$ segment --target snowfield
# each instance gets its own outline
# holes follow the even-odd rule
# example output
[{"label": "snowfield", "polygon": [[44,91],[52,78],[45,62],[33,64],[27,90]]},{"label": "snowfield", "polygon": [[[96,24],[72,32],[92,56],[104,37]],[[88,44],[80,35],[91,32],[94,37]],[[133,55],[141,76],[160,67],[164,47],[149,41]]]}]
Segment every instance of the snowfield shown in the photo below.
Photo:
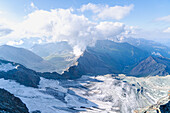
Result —
[{"label": "snowfield", "polygon": [[[39,89],[30,87],[26,87],[15,82],[16,81],[0,79],[0,88],[3,88],[7,90],[13,94],[21,99],[26,105],[30,111],[31,112],[37,110],[41,111],[43,113],[71,113],[79,110],[74,109],[76,110],[72,109],[75,107],[80,108],[81,105],[84,105],[84,103],[81,103],[81,101],[79,101],[81,97],[69,94],[69,92],[67,88],[63,88],[63,87],[57,84],[60,82],[53,80],[49,80],[42,78],[39,86],[40,87]],[[86,102],[85,101],[85,106],[93,106],[93,104],[89,102],[87,101],[89,100],[85,100]]]},{"label": "snowfield", "polygon": [[[169,79],[170,81],[170,76],[162,77],[163,78],[157,77],[151,77],[145,80],[147,78],[124,77],[126,76],[120,77],[114,77],[111,75],[107,75],[103,76],[92,77],[88,76],[83,76],[82,78],[75,80],[64,80],[60,81],[54,80],[48,80],[44,78],[41,78],[39,88],[26,87],[15,82],[16,81],[0,79],[0,88],[4,88],[18,97],[25,103],[28,108],[30,112],[37,110],[41,111],[43,113],[77,113],[75,112],[85,113],[131,113],[135,110],[139,110],[156,103],[159,98],[166,96],[168,91],[168,86],[170,86]],[[163,88],[167,87],[167,89]]]}]

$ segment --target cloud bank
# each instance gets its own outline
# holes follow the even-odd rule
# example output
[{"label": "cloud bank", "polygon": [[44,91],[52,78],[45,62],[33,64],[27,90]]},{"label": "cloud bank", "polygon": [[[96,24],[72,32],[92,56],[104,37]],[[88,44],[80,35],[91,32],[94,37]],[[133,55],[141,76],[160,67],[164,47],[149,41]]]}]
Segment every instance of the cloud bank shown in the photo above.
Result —
[{"label": "cloud bank", "polygon": [[86,5],[83,5],[79,10],[82,12],[84,12],[88,10],[91,10],[92,12],[97,14],[97,18],[105,20],[106,19],[112,19],[119,20],[123,18],[129,14],[132,10],[134,6],[135,5],[123,6],[117,6],[109,7],[108,5],[102,6],[104,5],[97,5],[90,3]]},{"label": "cloud bank", "polygon": [[[97,23],[92,21],[91,21],[83,15],[79,15],[75,14],[73,9],[72,8],[68,9],[54,9],[49,11],[43,10],[38,10],[38,9],[27,15],[23,21],[12,26],[11,27],[11,32],[1,37],[0,38],[1,41],[10,45],[17,45],[25,43],[23,39],[36,39],[39,41],[36,43],[47,42],[45,43],[53,42],[66,41],[73,47],[74,51],[73,51],[76,56],[80,55],[84,51],[87,46],[92,46],[95,44],[96,40],[111,39],[117,38],[127,34],[128,29],[127,31],[128,26],[127,26],[122,23],[118,22],[114,22],[102,21]],[[122,9],[121,10],[120,15],[116,16],[112,15],[111,18],[115,18],[117,19],[124,18],[122,17],[128,13],[121,13],[125,10],[128,12],[133,6],[126,6],[124,7],[120,6],[111,7],[105,6],[103,11],[114,10]],[[103,12],[99,11],[98,6],[93,7],[93,4],[91,4],[93,8],[90,9],[94,8],[94,12],[98,12],[102,15]],[[36,7],[33,3],[31,7]],[[84,8],[85,11],[88,8]]]}]

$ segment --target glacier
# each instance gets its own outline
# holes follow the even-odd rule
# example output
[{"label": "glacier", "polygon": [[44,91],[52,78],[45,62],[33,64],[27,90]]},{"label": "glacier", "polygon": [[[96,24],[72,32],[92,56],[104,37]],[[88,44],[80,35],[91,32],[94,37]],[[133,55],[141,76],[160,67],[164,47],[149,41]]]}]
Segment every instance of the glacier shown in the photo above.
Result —
[{"label": "glacier", "polygon": [[101,76],[89,76],[83,75],[80,79],[74,80],[52,80],[46,79],[41,77],[40,83],[38,88],[27,87],[16,82],[12,80],[8,80],[0,79],[0,88],[4,88],[13,94],[18,97],[25,103],[28,108],[30,112],[38,110],[44,113],[91,113],[132,113],[135,111],[143,111],[147,110],[148,106],[151,106],[159,101],[160,98],[167,96],[169,90],[170,82],[170,76],[160,77],[150,77],[144,78],[146,77],[141,78],[122,76],[107,75]]}]

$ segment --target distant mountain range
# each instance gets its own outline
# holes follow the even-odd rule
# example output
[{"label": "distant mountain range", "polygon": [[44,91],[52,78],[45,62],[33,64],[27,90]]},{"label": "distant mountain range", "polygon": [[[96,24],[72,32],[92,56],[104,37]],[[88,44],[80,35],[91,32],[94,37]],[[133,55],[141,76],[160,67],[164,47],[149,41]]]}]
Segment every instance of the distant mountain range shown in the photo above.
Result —
[{"label": "distant mountain range", "polygon": [[124,42],[126,42],[132,45],[148,52],[152,55],[157,56],[161,56],[165,57],[170,58],[170,47],[164,45],[157,42],[151,41],[153,40],[148,40],[141,38],[125,38],[121,41]]},{"label": "distant mountain range", "polygon": [[[159,75],[163,76],[164,75],[168,75],[169,73],[169,64],[170,60],[167,58],[165,58],[161,55],[153,55],[151,51],[148,46],[146,46],[146,48],[134,46],[126,42],[124,43],[117,43],[112,41],[106,40],[99,40],[101,41],[97,41],[95,46],[93,47],[87,47],[87,48],[83,54],[78,59],[76,64],[71,67],[66,71],[62,75],[69,78],[72,78],[81,77],[81,75],[88,75],[86,74],[95,75],[102,75],[110,73],[114,73],[116,74],[121,73],[129,75],[138,76],[147,76],[151,75],[152,76]],[[168,56],[168,52],[162,50],[163,48],[159,51],[163,54]],[[150,49],[151,47],[153,52],[154,50],[154,49],[153,49],[150,44]],[[169,50],[166,47],[165,50]],[[156,57],[150,57],[151,55]],[[155,48],[155,52],[157,52],[156,49]]]},{"label": "distant mountain range", "polygon": [[[107,40],[99,40],[94,47],[88,47],[81,56],[77,59],[76,63],[71,66],[62,74],[58,74],[55,70],[55,66],[52,68],[51,64],[39,56],[32,52],[28,50],[5,45],[0,47],[0,58],[4,60],[0,60],[0,66],[1,71],[0,72],[0,77],[6,79],[11,79],[16,81],[24,85],[34,87],[38,87],[39,82],[41,77],[49,79],[75,79],[79,78],[83,75],[90,75],[94,76],[94,75],[117,74],[125,74],[129,76],[141,77],[150,76],[156,76],[154,75],[164,76],[170,74],[170,59],[165,57],[161,56],[154,55],[145,49],[139,48],[128,43],[127,42],[123,43],[118,43],[113,41]],[[46,56],[53,54],[65,54],[64,51],[69,54],[72,51],[65,41],[59,44],[67,48],[65,48],[56,50],[52,49]],[[57,47],[55,43],[43,46],[37,45],[38,46],[33,48],[41,53],[41,52],[46,51],[50,48]],[[12,70],[6,72],[6,68],[2,68],[4,66]],[[47,72],[42,73],[37,71],[41,71],[43,70]],[[54,69],[53,72],[47,71],[52,69]],[[55,62],[60,67],[60,63]],[[26,81],[29,80],[29,82]],[[41,49],[42,46],[42,50]]]},{"label": "distant mountain range", "polygon": [[37,44],[33,46],[32,47],[30,50],[41,57],[46,61],[47,61],[52,64],[52,65],[56,67],[55,68],[57,72],[61,73],[67,68],[71,65],[74,60],[74,56],[72,47],[66,42],[65,41],[53,43],[41,44]]},{"label": "distant mountain range", "polygon": [[44,44],[36,44],[33,46],[32,46],[30,50],[32,51],[36,54],[43,58],[49,57],[50,56],[54,54],[62,55],[63,54],[70,54],[71,51],[72,53],[72,48],[68,43],[63,41],[63,42],[50,43]]},{"label": "distant mountain range", "polygon": [[149,57],[142,61],[130,71],[129,75],[139,77],[149,76],[153,76],[157,75],[162,76],[169,75],[170,73],[170,59],[159,57],[155,57],[149,56]]},{"label": "distant mountain range", "polygon": [[11,61],[17,63],[19,63],[27,67],[28,68],[32,69],[36,71],[43,72],[49,71],[50,72],[56,71],[56,70],[55,66],[48,62],[44,60],[39,56],[32,52],[26,49],[14,47],[13,46],[3,45],[4,46],[0,46],[0,58],[6,60]]},{"label": "distant mountain range", "polygon": [[[40,45],[34,45],[31,49],[31,51],[22,48],[18,48],[6,45],[0,46],[0,59],[8,60],[9,61],[19,63],[30,69],[40,72],[47,72],[41,76],[48,77],[49,76],[57,79],[59,75],[57,72],[61,73],[63,71],[65,72],[58,78],[66,78],[75,79],[87,74],[90,75],[96,75],[113,74],[111,73],[117,74],[121,73],[134,76],[149,76],[147,75],[153,76],[158,75],[162,76],[166,75],[170,73],[169,68],[169,47],[164,46],[164,45],[143,39],[126,38],[120,43],[108,40],[98,40],[94,47],[87,47],[83,54],[82,54],[77,60],[72,52],[73,51],[71,46],[69,46],[67,42],[62,42],[52,43]],[[53,72],[55,73],[48,73]]]},{"label": "distant mountain range", "polygon": [[[116,113],[125,113],[132,112],[135,110],[139,111],[144,110],[149,106],[155,105],[161,97],[167,97],[167,93],[169,89],[169,84],[170,76],[164,76],[170,74],[170,60],[162,55],[153,55],[151,52],[130,44],[126,42],[122,43],[118,43],[107,40],[99,40],[94,47],[88,47],[80,57],[76,60],[77,62],[61,75],[56,72],[37,72],[29,68],[28,64],[33,65],[34,61],[37,63],[41,63],[42,61],[49,62],[32,52],[25,49],[8,46],[1,46],[0,61],[0,88],[4,88],[14,95],[10,94],[4,90],[0,91],[3,96],[0,100],[0,111],[10,107],[6,106],[7,104],[11,106],[13,111],[22,110],[17,113],[27,112],[27,106],[30,112],[35,113],[57,113],[55,112],[61,113],[88,112],[108,112],[112,111]],[[19,100],[14,99],[18,96],[26,105],[26,106]],[[46,67],[39,65],[42,69]],[[47,66],[47,70],[52,68]],[[162,78],[155,75],[163,76]],[[9,98],[5,97],[9,94]],[[13,62],[17,60],[17,63]],[[53,52],[59,54],[55,51]],[[5,101],[2,99],[5,98]]]}]

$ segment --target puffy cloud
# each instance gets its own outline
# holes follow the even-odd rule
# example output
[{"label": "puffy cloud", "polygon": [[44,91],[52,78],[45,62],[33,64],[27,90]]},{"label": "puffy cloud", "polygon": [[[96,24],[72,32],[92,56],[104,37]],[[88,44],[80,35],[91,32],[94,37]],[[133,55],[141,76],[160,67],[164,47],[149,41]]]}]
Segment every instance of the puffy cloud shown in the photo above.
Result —
[{"label": "puffy cloud", "polygon": [[115,22],[103,22],[97,23],[87,20],[89,19],[82,15],[77,15],[73,13],[73,9],[56,9],[54,10],[49,11],[41,10],[36,10],[25,17],[24,21],[13,26],[13,33],[12,31],[9,35],[2,37],[0,37],[1,40],[8,42],[8,44],[13,45],[25,45],[24,40],[29,39],[33,40],[33,38],[38,40],[33,42],[36,43],[40,43],[44,42],[48,43],[49,42],[66,41],[73,47],[74,51],[73,51],[77,56],[79,55],[85,50],[86,46],[91,46],[95,44],[96,40],[108,39],[112,39],[116,37],[120,36],[125,33],[125,26],[123,23]]},{"label": "puffy cloud", "polygon": [[24,43],[21,39],[20,41],[16,42],[18,41],[10,41],[6,44],[9,45],[14,46],[23,44]]},{"label": "puffy cloud", "polygon": [[163,31],[163,32],[168,33],[170,33],[170,27],[168,27],[168,28]]},{"label": "puffy cloud", "polygon": [[107,7],[98,14],[98,17],[102,19],[111,19],[109,18],[119,20],[123,18],[124,17],[129,14],[129,12],[133,9],[133,5],[129,5],[131,6],[123,6],[125,7],[119,6],[111,7]]},{"label": "puffy cloud", "polygon": [[38,9],[34,4],[32,1],[30,5],[33,9]]},{"label": "puffy cloud", "polygon": [[117,22],[100,22],[96,27],[98,31],[98,33],[103,34],[101,36],[103,37],[104,35],[105,38],[114,37],[121,34],[123,31],[124,33],[125,28],[124,30],[125,26],[123,23]]},{"label": "puffy cloud", "polygon": [[81,5],[83,6],[79,9],[82,13],[83,12],[87,10],[91,10],[93,13],[97,13],[101,11],[101,7],[105,8],[103,7],[105,6],[100,5],[100,8],[99,5],[91,4],[93,3],[89,3],[86,5]]},{"label": "puffy cloud", "polygon": [[159,18],[155,19],[158,21],[161,21],[170,22],[170,15],[166,16]]},{"label": "puffy cloud", "polygon": [[85,12],[83,11],[90,10],[94,13],[96,13],[98,18],[103,19],[112,19],[119,20],[123,18],[130,13],[130,12],[133,8],[134,6],[133,4],[128,6],[116,6],[110,7],[107,5],[103,6],[101,5],[97,5],[89,3],[90,4],[84,5],[80,8],[80,11]]}]

